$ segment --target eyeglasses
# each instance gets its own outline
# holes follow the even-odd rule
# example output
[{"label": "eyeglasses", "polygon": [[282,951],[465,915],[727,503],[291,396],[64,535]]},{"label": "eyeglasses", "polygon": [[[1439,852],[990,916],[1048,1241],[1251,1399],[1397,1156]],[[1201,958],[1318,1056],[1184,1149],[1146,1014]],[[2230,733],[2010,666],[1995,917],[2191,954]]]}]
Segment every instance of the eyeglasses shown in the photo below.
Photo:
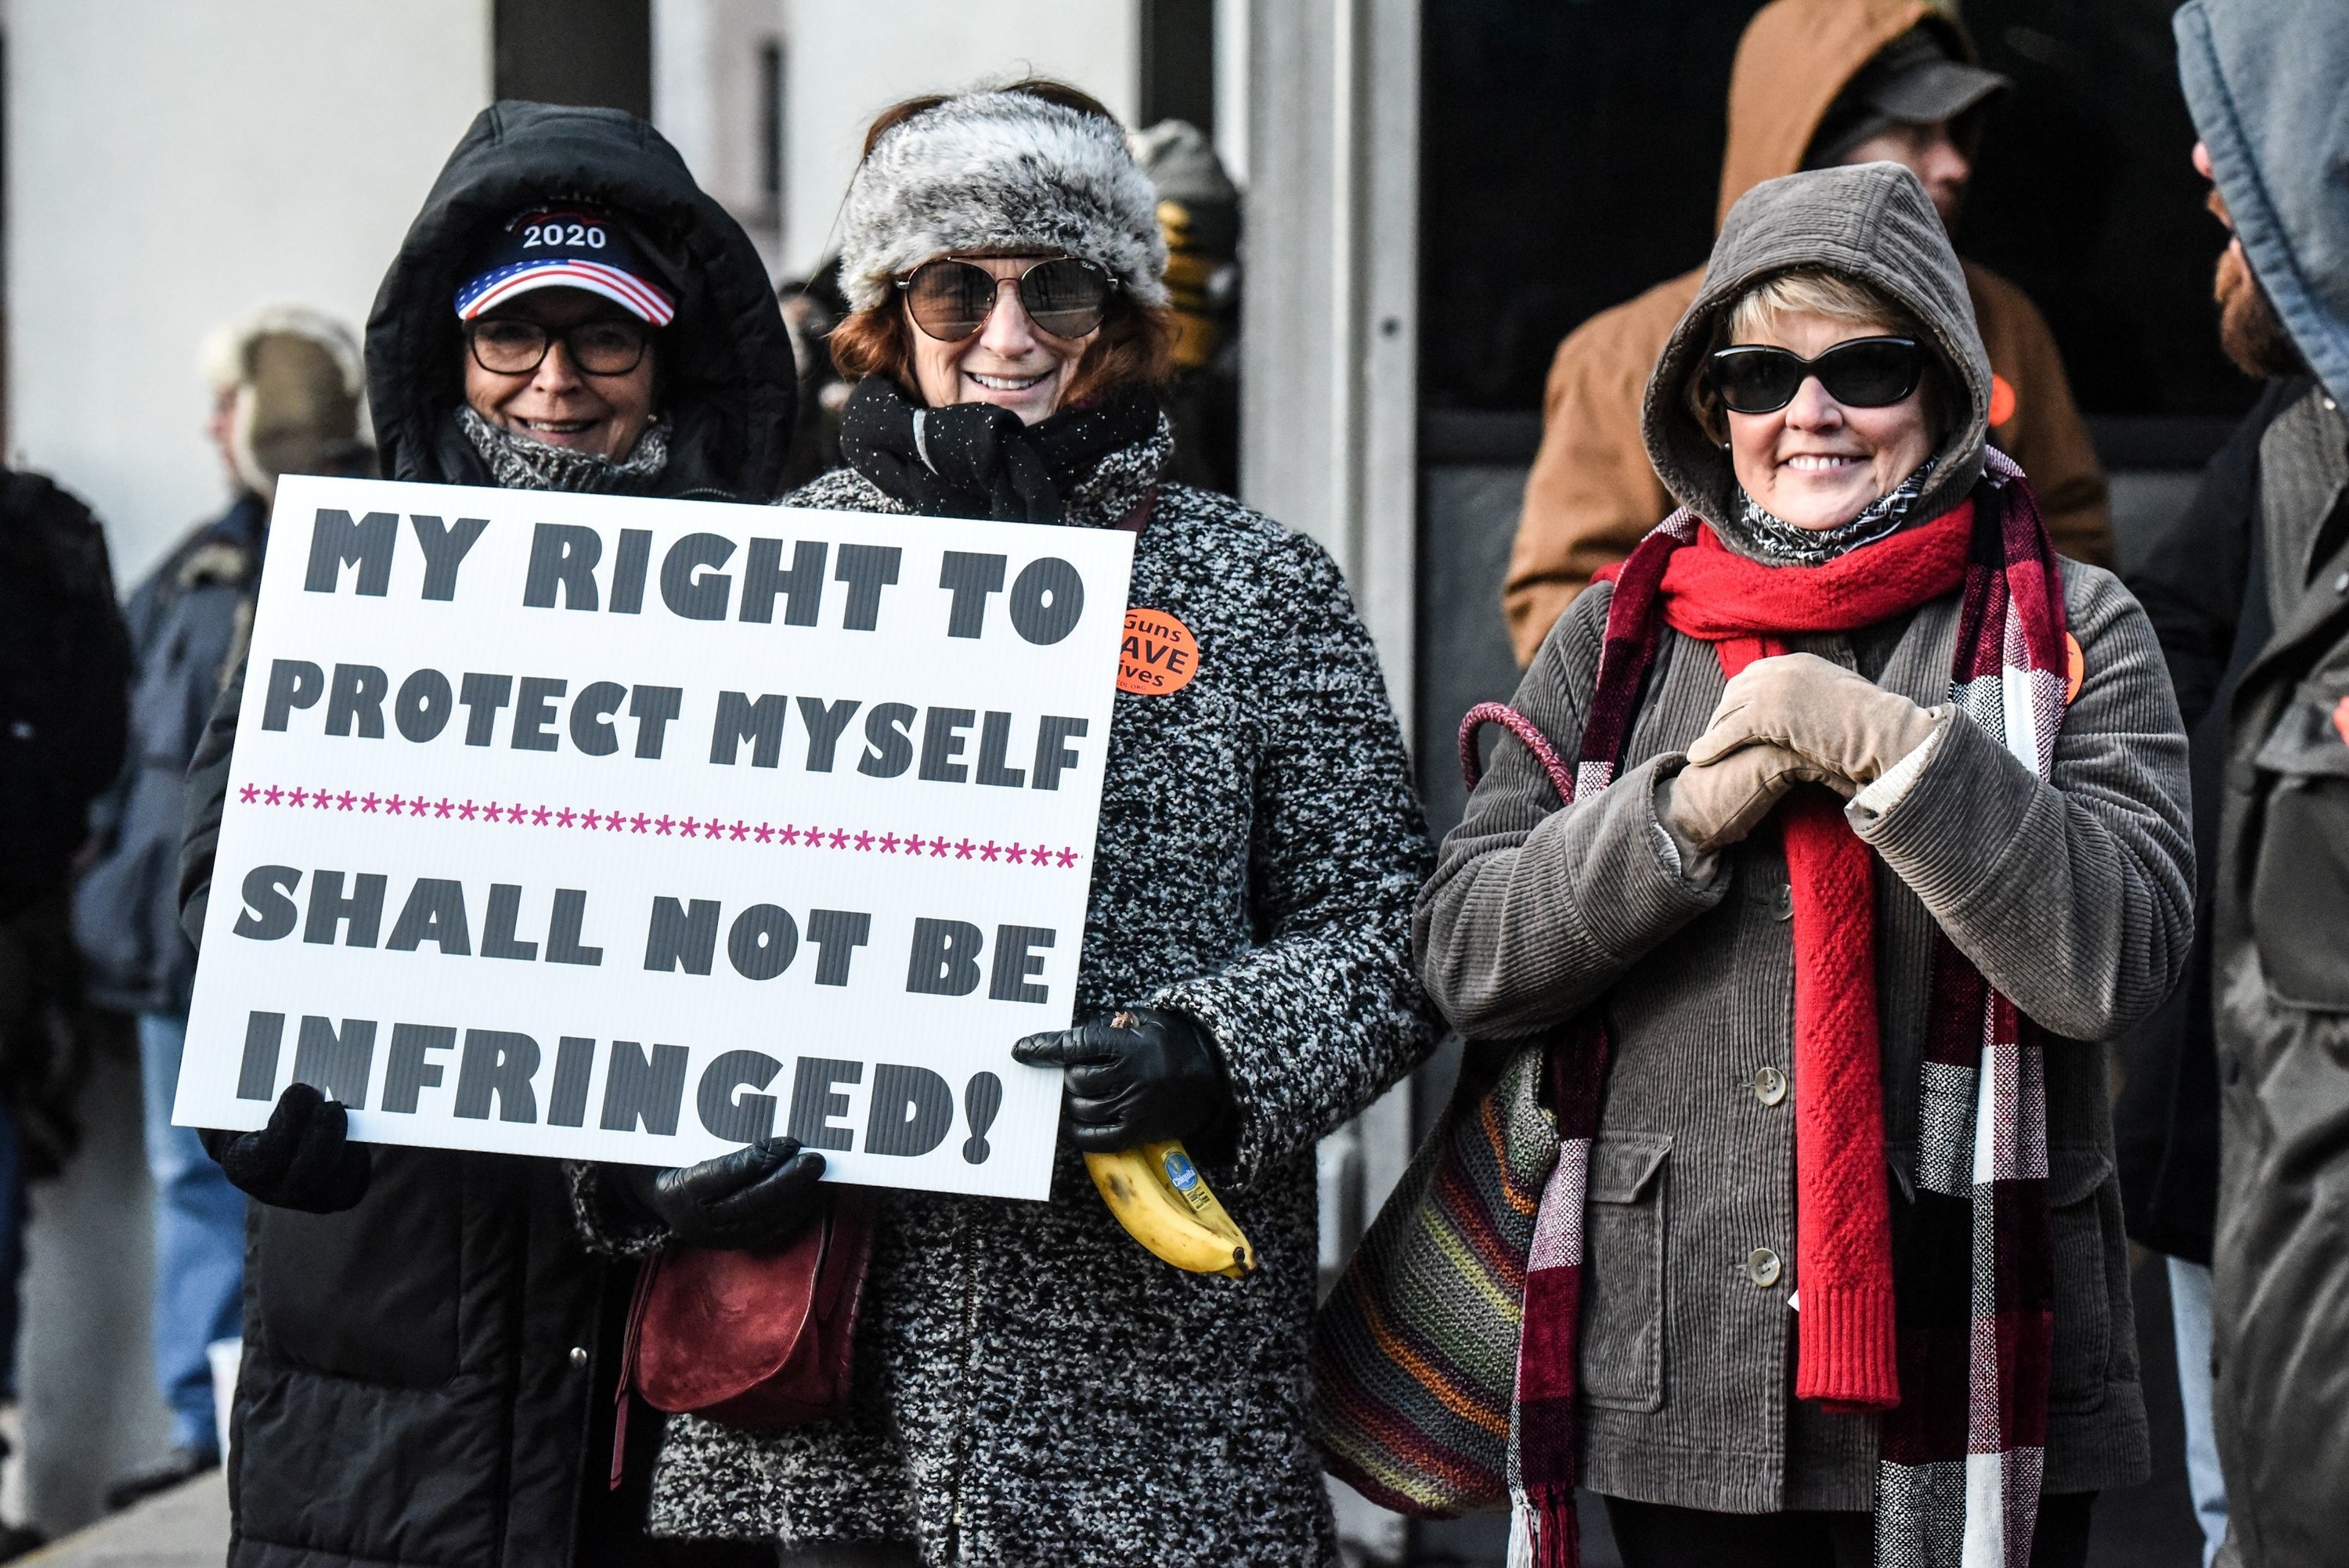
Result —
[{"label": "eyeglasses", "polygon": [[1816,376],[1827,394],[1842,404],[1857,407],[1880,407],[1901,402],[1916,390],[1922,375],[1925,356],[1920,343],[1906,337],[1882,336],[1849,340],[1808,361],[1782,347],[1737,345],[1713,352],[1706,364],[1709,382],[1729,409],[1743,414],[1768,414],[1788,406],[1806,378]]},{"label": "eyeglasses", "polygon": [[596,376],[621,376],[636,369],[649,344],[649,333],[636,323],[620,319],[595,318],[554,330],[523,319],[491,318],[467,323],[466,335],[471,356],[483,370],[499,375],[524,375],[537,370],[552,344],[560,340],[571,363],[583,373]]},{"label": "eyeglasses", "polygon": [[1118,283],[1105,269],[1081,258],[1064,256],[1039,262],[1013,276],[1000,278],[979,265],[948,257],[927,262],[896,284],[915,321],[926,336],[944,342],[957,342],[979,331],[992,312],[1003,284],[1011,284],[1030,321],[1045,334],[1062,338],[1082,337],[1101,326]]}]

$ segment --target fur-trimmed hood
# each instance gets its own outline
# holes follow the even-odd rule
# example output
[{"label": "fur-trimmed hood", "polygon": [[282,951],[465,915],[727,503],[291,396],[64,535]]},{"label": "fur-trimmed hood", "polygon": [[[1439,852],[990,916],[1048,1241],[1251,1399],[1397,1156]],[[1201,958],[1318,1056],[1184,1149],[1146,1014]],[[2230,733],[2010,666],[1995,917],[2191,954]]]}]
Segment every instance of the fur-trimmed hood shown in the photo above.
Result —
[{"label": "fur-trimmed hood", "polygon": [[1815,266],[1875,286],[1905,307],[1923,325],[1950,387],[1965,398],[1935,455],[1933,480],[1909,511],[1920,521],[1939,515],[1972,490],[1983,472],[1992,375],[1961,268],[1934,208],[1916,175],[1899,164],[1882,162],[1804,172],[1764,181],[1737,201],[1723,223],[1698,294],[1670,337],[1647,384],[1641,428],[1649,458],[1675,500],[1716,525],[1736,515],[1740,491],[1728,455],[1702,427],[1684,395],[1724,315],[1751,287],[1773,275]]},{"label": "fur-trimmed hood", "polygon": [[237,478],[246,489],[265,499],[274,498],[276,482],[284,473],[363,474],[373,470],[359,342],[347,325],[322,311],[297,304],[272,304],[218,327],[206,337],[200,356],[202,371],[216,397],[233,398],[230,451]]},{"label": "fur-trimmed hood", "polygon": [[885,132],[852,178],[842,217],[841,278],[853,307],[869,310],[888,299],[895,278],[936,256],[957,251],[1045,249],[1077,255],[1108,269],[1140,305],[1164,306],[1166,251],[1155,215],[1156,194],[1115,123],[1017,91],[980,91],[955,97]]},{"label": "fur-trimmed hood", "polygon": [[669,457],[654,493],[766,501],[776,495],[793,426],[797,376],[790,341],[761,257],[739,223],[697,185],[679,155],[649,124],[620,110],[503,100],[481,112],[443,168],[380,287],[367,328],[369,391],[386,478],[485,486],[494,480],[451,417],[461,401],[461,337],[452,299],[491,232],[525,206],[553,198],[578,199],[621,215],[678,304],[676,318],[659,334],[660,417],[669,430]]}]

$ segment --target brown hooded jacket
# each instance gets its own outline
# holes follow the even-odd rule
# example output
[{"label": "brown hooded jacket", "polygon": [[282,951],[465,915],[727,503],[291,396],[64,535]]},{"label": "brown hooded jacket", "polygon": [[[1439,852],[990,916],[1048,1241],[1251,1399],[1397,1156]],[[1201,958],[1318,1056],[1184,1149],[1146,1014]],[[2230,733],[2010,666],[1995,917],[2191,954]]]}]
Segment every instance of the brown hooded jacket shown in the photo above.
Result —
[{"label": "brown hooded jacket", "polygon": [[[1528,663],[1561,612],[1599,568],[1622,558],[1673,504],[1649,461],[1640,432],[1641,399],[1656,358],[1701,286],[1701,267],[1591,318],[1561,343],[1547,382],[1542,444],[1532,469],[1502,599],[1516,658]],[[1961,57],[1974,57],[1963,34],[1923,0],[1777,0],[1757,14],[1742,38],[1734,65],[1717,221],[1754,184],[1797,170],[1822,117],[1851,77],[1887,44],[1922,23],[1942,26]],[[1962,269],[1994,374],[2013,390],[2012,411],[1992,429],[1992,439],[2029,473],[2058,552],[2100,566],[2113,564],[2105,479],[2075,407],[2057,350],[2042,315],[2015,285],[1970,261]]]}]

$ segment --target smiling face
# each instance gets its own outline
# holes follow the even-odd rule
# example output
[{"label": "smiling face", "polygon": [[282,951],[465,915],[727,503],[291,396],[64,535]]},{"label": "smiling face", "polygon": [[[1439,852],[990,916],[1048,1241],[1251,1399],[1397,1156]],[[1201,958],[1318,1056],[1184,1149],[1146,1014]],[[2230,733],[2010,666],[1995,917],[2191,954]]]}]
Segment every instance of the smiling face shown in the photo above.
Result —
[{"label": "smiling face", "polygon": [[[1015,288],[999,288],[993,310],[978,331],[961,340],[945,343],[926,335],[901,304],[916,382],[924,402],[932,407],[968,403],[988,403],[1012,410],[1026,424],[1036,424],[1057,410],[1085,352],[1100,335],[1101,328],[1079,337],[1060,337],[1044,332],[1031,322]],[[1019,275],[1038,258],[1031,256],[968,256],[957,253],[957,259],[968,260],[1000,279]]]},{"label": "smiling face", "polygon": [[[621,375],[589,375],[574,361],[567,345],[558,336],[547,344],[545,355],[533,370],[506,376],[485,369],[470,347],[463,351],[466,400],[476,412],[492,425],[535,440],[622,461],[631,453],[653,416],[657,344],[649,345],[634,368]],[[486,314],[482,321],[524,321],[557,334],[585,322],[608,320],[645,332],[644,324],[608,300],[582,290],[552,286],[524,294]]]},{"label": "smiling face", "polygon": [[[1725,409],[1733,468],[1744,492],[1767,511],[1796,527],[1816,530],[1840,526],[1905,480],[1932,453],[1933,438],[1922,386],[1898,404],[1878,407],[1847,407],[1828,395],[1816,376],[1809,376],[1785,408],[1750,416]],[[1737,341],[1785,348],[1807,360],[1847,340],[1891,335],[1895,329],[1882,323],[1859,322],[1804,311],[1781,310],[1769,315]]]}]

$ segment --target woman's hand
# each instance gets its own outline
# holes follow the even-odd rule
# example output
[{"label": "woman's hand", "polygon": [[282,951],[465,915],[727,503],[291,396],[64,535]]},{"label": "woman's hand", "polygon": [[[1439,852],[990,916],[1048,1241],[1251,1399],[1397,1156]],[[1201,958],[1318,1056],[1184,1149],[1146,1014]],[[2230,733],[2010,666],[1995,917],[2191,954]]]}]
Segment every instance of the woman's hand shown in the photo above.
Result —
[{"label": "woman's hand", "polygon": [[1701,764],[1692,763],[1658,789],[1657,809],[1660,820],[1682,850],[1704,854],[1744,840],[1790,789],[1801,783],[1824,783],[1848,798],[1854,787],[1840,776],[1782,745],[1756,741]]},{"label": "woman's hand", "polygon": [[221,1165],[229,1181],[257,1202],[312,1213],[333,1213],[354,1208],[367,1192],[372,1166],[367,1147],[348,1142],[346,1108],[339,1102],[328,1099],[311,1085],[296,1082],[283,1091],[264,1129],[239,1133],[207,1129],[200,1135],[207,1150]]},{"label": "woman's hand", "polygon": [[1184,1140],[1197,1143],[1193,1153],[1212,1161],[1225,1157],[1236,1117],[1231,1093],[1213,1047],[1192,1020],[1177,1013],[1135,1006],[1073,1029],[1026,1037],[1012,1047],[1013,1057],[1024,1064],[1063,1068],[1071,1141],[1081,1150],[1107,1154],[1161,1140]]},{"label": "woman's hand", "polygon": [[1710,765],[1757,741],[1785,748],[1812,764],[1850,782],[1845,795],[1871,783],[1925,741],[1941,720],[1944,710],[1923,708],[1899,693],[1885,690],[1859,675],[1811,654],[1798,653],[1757,660],[1730,680],[1706,731],[1687,750],[1692,768]]},{"label": "woman's hand", "polygon": [[610,1167],[622,1191],[638,1210],[667,1226],[678,1241],[689,1245],[725,1250],[761,1250],[781,1246],[819,1214],[819,1181],[825,1168],[824,1157],[787,1137],[775,1137],[686,1168]]}]

